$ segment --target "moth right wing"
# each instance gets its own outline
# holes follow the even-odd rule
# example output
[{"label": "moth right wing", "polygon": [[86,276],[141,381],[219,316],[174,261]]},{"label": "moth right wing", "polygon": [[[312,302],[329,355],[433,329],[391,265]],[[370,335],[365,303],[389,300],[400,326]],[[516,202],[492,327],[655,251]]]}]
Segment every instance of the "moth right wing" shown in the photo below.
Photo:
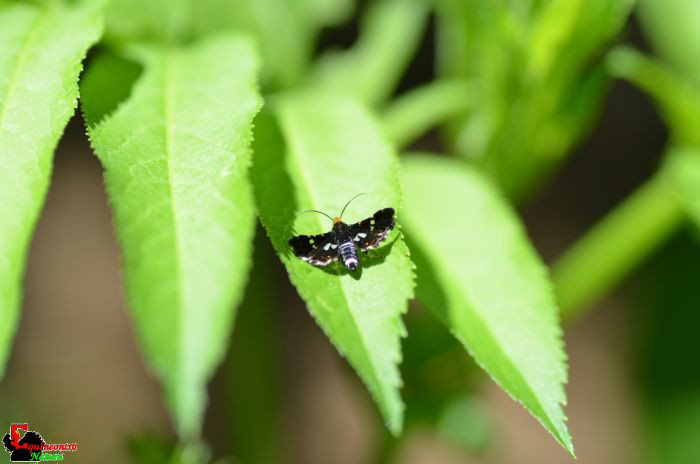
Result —
[{"label": "moth right wing", "polygon": [[385,240],[390,231],[395,227],[395,211],[391,208],[386,208],[376,212],[373,216],[350,226],[351,233],[354,241],[362,251],[366,251],[370,249],[377,248],[381,242]]}]

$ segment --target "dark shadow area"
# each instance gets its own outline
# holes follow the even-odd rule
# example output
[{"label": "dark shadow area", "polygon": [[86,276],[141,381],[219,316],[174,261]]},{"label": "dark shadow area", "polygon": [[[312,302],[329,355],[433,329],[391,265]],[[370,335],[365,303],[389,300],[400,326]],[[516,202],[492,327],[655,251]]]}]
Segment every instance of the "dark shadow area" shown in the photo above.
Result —
[{"label": "dark shadow area", "polygon": [[416,267],[416,296],[418,300],[432,309],[433,313],[440,317],[444,323],[449,319],[447,312],[448,304],[448,299],[443,289],[443,285],[438,280],[427,254],[420,247],[416,242],[405,236],[404,239],[410,251],[412,260]]},{"label": "dark shadow area", "polygon": [[700,297],[698,293],[698,274],[697,269],[700,258],[699,238],[696,231],[688,228],[665,247],[639,273],[639,277],[635,280],[633,299],[636,303],[628,308],[633,326],[636,344],[634,367],[641,393],[639,397],[645,432],[651,439],[647,447],[648,454],[647,464],[658,464],[688,462],[700,462],[700,443],[697,439],[700,428],[700,371],[697,367],[700,356],[700,344],[697,339],[700,326]]},{"label": "dark shadow area", "polygon": [[281,462],[284,450],[283,418],[285,413],[283,408],[284,388],[282,358],[282,331],[279,308],[285,307],[288,302],[280,287],[289,286],[285,273],[262,227],[258,226],[254,245],[253,266],[243,301],[238,308],[236,320],[226,360],[219,369],[210,386],[210,399],[217,407],[208,409],[205,429],[205,433],[213,447],[213,456],[217,458],[234,456],[243,463],[274,464]]},{"label": "dark shadow area", "polygon": [[419,86],[430,82],[436,77],[435,62],[435,56],[436,39],[435,41],[436,27],[435,14],[431,13],[428,18],[428,22],[419,43],[418,47],[398,85],[394,95],[398,95]]},{"label": "dark shadow area", "polygon": [[252,165],[250,169],[250,175],[260,219],[264,226],[277,252],[287,256],[292,252],[286,241],[295,234],[293,225],[297,209],[295,190],[287,170],[285,155],[286,146],[276,119],[271,112],[263,110],[255,119]]}]

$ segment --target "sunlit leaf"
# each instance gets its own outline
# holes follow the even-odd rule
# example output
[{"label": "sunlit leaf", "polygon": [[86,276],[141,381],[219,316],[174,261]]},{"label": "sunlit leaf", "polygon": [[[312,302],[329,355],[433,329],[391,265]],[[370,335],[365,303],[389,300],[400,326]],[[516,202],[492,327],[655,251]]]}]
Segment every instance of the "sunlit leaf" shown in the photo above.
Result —
[{"label": "sunlit leaf", "polygon": [[336,216],[350,198],[361,192],[367,193],[353,202],[345,213],[344,220],[349,223],[364,219],[379,209],[387,207],[398,209],[401,199],[397,176],[397,159],[392,149],[381,137],[380,128],[364,108],[352,99],[333,94],[309,93],[282,97],[275,106],[281,134],[271,116],[256,121],[255,154],[252,175],[260,218],[294,285],[321,327],[362,378],[375,399],[391,431],[397,433],[401,429],[403,408],[398,389],[401,383],[397,365],[401,358],[400,337],[404,331],[401,316],[413,294],[413,266],[399,231],[395,230],[374,258],[362,257],[360,268],[353,275],[331,264],[325,269],[317,268],[294,257],[286,241],[295,234],[314,234],[329,231],[332,225],[328,219],[318,214],[302,214],[302,210],[317,209]]},{"label": "sunlit leaf", "polygon": [[402,219],[418,271],[417,297],[440,318],[496,383],[534,415],[565,449],[573,453],[572,443],[565,422],[562,406],[566,400],[563,385],[567,377],[565,356],[553,293],[545,268],[534,251],[514,213],[489,182],[476,171],[459,162],[424,156],[406,157],[401,172],[402,187],[405,194],[405,206]]},{"label": "sunlit leaf", "polygon": [[[257,59],[250,42],[240,37],[223,35],[205,40],[185,49],[173,48],[155,50],[128,98],[111,114],[88,129],[92,145],[105,169],[105,181],[112,207],[117,234],[122,249],[124,278],[132,318],[147,361],[162,382],[170,409],[181,437],[191,437],[199,433],[206,400],[206,383],[225,352],[237,303],[240,299],[249,268],[254,221],[254,207],[247,175],[253,117],[261,104],[256,89]],[[88,98],[99,98],[100,92],[90,92]]]},{"label": "sunlit leaf", "polygon": [[74,112],[78,91],[77,80],[87,49],[98,39],[101,32],[101,18],[95,4],[66,8],[57,2],[43,8],[26,4],[0,3],[0,214],[3,218],[0,222],[0,377],[3,372],[19,316],[20,288],[27,248],[33,228],[42,206],[50,178],[53,152],[67,122]]},{"label": "sunlit leaf", "polygon": [[528,66],[535,76],[543,81],[548,78],[559,80],[574,79],[582,66],[586,66],[591,54],[620,32],[636,0],[559,0],[561,1],[543,2],[535,18],[528,42]]}]

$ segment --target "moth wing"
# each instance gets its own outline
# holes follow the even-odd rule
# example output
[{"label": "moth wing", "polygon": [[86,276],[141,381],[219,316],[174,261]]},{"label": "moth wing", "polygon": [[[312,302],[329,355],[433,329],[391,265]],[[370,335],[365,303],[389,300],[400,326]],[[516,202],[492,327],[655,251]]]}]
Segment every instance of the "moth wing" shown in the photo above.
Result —
[{"label": "moth wing", "polygon": [[357,223],[350,225],[350,228],[353,241],[362,251],[378,247],[381,242],[385,240],[390,231],[394,228],[395,222],[394,216],[395,212],[393,208],[386,208],[376,212],[373,216]]},{"label": "moth wing", "polygon": [[326,233],[317,235],[300,235],[291,238],[288,242],[295,256],[314,265],[324,267],[338,257],[337,248],[333,241],[333,237],[331,233]]}]

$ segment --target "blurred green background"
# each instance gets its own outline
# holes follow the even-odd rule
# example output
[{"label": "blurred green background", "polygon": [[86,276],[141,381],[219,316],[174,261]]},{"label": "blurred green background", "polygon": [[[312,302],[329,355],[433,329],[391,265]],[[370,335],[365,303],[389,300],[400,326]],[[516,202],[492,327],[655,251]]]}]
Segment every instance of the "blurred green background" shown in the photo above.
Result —
[{"label": "blurred green background", "polygon": [[[672,73],[697,76],[697,61],[687,57],[700,48],[700,2],[643,2],[641,13],[613,13],[626,2],[581,2],[573,26],[562,23],[564,14],[538,17],[542,33],[525,42],[518,39],[528,11],[539,3],[444,1],[443,8],[429,14],[388,51],[406,49],[406,72],[390,77],[378,63],[378,79],[386,78],[386,85],[356,91],[372,104],[443,77],[469,81],[470,116],[452,118],[449,124],[405,141],[407,149],[454,153],[466,157],[490,173],[517,204],[531,239],[548,264],[554,263],[581,237],[660,171],[667,142],[694,144],[700,133],[691,110],[679,109],[668,82],[640,72],[629,48],[608,56],[610,47],[625,42],[648,54],[662,53]],[[204,436],[220,462],[325,464],[330,463],[492,463],[543,464],[572,462],[570,458],[523,409],[491,382],[417,303],[405,317],[410,336],[403,341],[403,395],[407,403],[407,428],[399,440],[388,437],[366,390],[310,317],[260,228],[255,243],[255,265],[237,321],[228,356],[212,383]],[[21,323],[0,393],[0,425],[20,417],[50,440],[59,435],[79,444],[79,452],[67,457],[73,462],[161,462],[177,443],[157,385],[144,366],[125,311],[119,274],[119,259],[98,160],[92,155],[79,114],[75,114],[58,146],[50,192],[31,246]],[[697,230],[681,224],[629,259],[630,274],[623,284],[600,299],[594,290],[564,324],[570,367],[566,413],[580,463],[700,463],[700,348],[696,334],[700,324],[700,298],[697,292],[700,257]],[[373,26],[361,20],[374,3],[365,1],[345,20],[321,29],[311,56],[350,46]],[[298,56],[299,70],[290,65],[276,75],[272,65],[264,88],[284,88],[299,79],[308,56]],[[607,267],[617,248],[626,249],[624,235],[587,272]],[[627,274],[623,269],[598,287],[600,296]],[[391,16],[381,16],[374,30],[391,29]],[[167,32],[178,35],[178,18],[169,18]],[[450,47],[464,47],[462,61],[454,60]],[[129,31],[137,21],[114,26],[112,31]],[[347,64],[326,69],[344,69],[352,80],[352,59]],[[637,83],[609,79],[609,71]],[[684,43],[691,54],[676,51]],[[324,75],[322,64],[311,75]],[[677,9],[676,16],[657,8]],[[465,15],[450,14],[466,7]]]}]

